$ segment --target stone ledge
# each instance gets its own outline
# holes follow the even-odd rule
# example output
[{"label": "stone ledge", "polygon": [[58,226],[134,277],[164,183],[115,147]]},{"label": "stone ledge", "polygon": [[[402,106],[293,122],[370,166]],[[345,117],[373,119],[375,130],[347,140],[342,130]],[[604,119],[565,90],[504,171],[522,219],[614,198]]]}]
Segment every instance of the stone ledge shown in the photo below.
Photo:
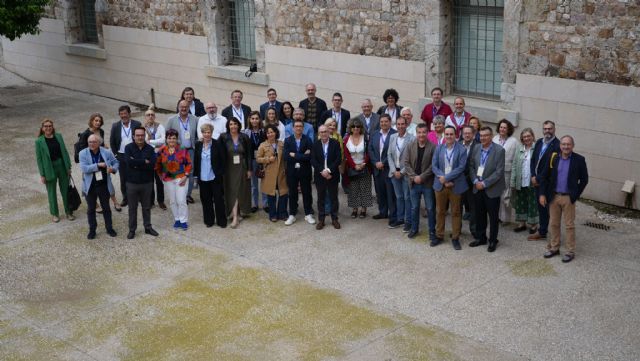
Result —
[{"label": "stone ledge", "polygon": [[[466,105],[465,110],[480,118],[482,122],[495,123],[504,118],[512,122],[515,128],[518,126],[518,112],[508,108],[505,108],[501,101],[493,101],[468,97],[464,97]],[[419,119],[420,115],[426,104],[432,102],[432,98],[419,98],[418,103],[419,109],[414,110],[414,117]],[[443,101],[453,107],[454,99],[457,97],[453,95],[443,97]]]},{"label": "stone ledge", "polygon": [[246,77],[245,74],[248,70],[248,66],[232,65],[227,66],[206,66],[205,68],[206,76],[214,78],[218,78],[260,85],[269,85],[269,75],[266,73],[256,72],[252,73],[250,77]]},{"label": "stone ledge", "polygon": [[106,50],[94,44],[82,43],[70,44],[66,43],[68,44],[64,44],[66,54],[71,55],[93,58],[103,60],[105,60],[107,55]]}]

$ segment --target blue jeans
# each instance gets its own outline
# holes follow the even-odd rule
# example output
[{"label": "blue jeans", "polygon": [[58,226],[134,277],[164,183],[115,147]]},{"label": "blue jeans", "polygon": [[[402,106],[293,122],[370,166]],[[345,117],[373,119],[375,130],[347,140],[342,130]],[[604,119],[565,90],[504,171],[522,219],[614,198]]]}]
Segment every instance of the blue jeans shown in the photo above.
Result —
[{"label": "blue jeans", "polygon": [[284,220],[288,218],[287,208],[288,198],[288,194],[284,195],[278,197],[277,202],[276,201],[277,196],[267,195],[267,200],[269,208],[269,219],[279,219]]},{"label": "blue jeans", "polygon": [[395,194],[396,198],[396,207],[397,221],[403,221],[407,224],[411,224],[412,215],[411,212],[412,211],[411,204],[411,198],[408,181],[405,177],[398,179],[391,177],[391,180]]},{"label": "blue jeans", "polygon": [[410,191],[411,199],[412,219],[411,232],[418,232],[420,219],[420,205],[421,197],[424,198],[425,206],[428,213],[428,219],[429,233],[432,238],[435,237],[435,226],[436,222],[435,205],[435,197],[433,188],[425,186],[421,184],[413,184]]},{"label": "blue jeans", "polygon": [[[258,166],[257,160],[253,159],[251,164],[252,168],[251,187],[252,197],[253,203],[252,203],[255,207],[259,207],[259,179],[256,175],[257,170]],[[263,192],[262,197],[262,204],[263,208],[267,206],[267,196]]]}]

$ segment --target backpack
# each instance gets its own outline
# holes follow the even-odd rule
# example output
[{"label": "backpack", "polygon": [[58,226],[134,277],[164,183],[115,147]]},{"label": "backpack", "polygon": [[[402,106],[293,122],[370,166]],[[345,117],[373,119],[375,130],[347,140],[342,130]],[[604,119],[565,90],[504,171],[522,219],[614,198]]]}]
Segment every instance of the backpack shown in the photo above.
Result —
[{"label": "backpack", "polygon": [[85,145],[81,142],[82,138],[82,134],[84,133],[78,133],[78,139],[76,143],[74,143],[74,159],[75,163],[79,163],[79,155],[80,151],[84,149],[83,145]]}]

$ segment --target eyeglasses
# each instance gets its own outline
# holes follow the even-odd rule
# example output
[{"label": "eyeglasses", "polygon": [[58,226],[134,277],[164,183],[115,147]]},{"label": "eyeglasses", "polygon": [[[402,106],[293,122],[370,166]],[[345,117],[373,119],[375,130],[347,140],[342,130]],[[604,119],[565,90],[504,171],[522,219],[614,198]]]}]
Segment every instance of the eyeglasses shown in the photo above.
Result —
[{"label": "eyeglasses", "polygon": [[155,116],[155,114],[151,113],[147,114],[145,114],[145,116],[150,117],[151,116]]}]

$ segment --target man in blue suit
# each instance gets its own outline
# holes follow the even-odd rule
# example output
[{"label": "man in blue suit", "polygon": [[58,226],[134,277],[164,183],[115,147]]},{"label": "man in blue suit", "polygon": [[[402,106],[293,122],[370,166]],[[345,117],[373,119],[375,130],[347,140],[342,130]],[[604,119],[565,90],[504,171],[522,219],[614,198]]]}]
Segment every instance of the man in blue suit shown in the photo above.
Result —
[{"label": "man in blue suit", "polygon": [[438,146],[433,156],[432,163],[432,170],[435,176],[433,187],[435,191],[436,205],[436,237],[431,240],[431,246],[435,246],[443,241],[445,224],[446,213],[450,203],[452,220],[452,244],[455,250],[460,250],[461,246],[459,240],[462,225],[461,208],[462,195],[469,188],[465,178],[465,172],[467,157],[466,150],[464,146],[456,141],[456,129],[452,126],[447,126],[444,131],[445,143]]},{"label": "man in blue suit", "polygon": [[373,164],[374,176],[374,183],[379,212],[373,219],[389,219],[389,225],[395,225],[397,220],[396,217],[396,198],[391,179],[388,177],[389,171],[389,165],[387,156],[390,140],[390,136],[396,132],[391,126],[391,117],[387,114],[380,115],[380,130],[371,134],[368,149],[371,164]]},{"label": "man in blue suit", "polygon": [[305,216],[305,220],[310,224],[315,224],[316,222],[313,216],[311,180],[312,175],[311,164],[311,152],[313,144],[311,139],[303,134],[304,126],[305,122],[301,119],[296,119],[293,123],[293,128],[294,134],[285,139],[283,151],[286,164],[286,173],[287,183],[289,190],[289,216],[284,225],[292,225],[296,220],[296,216],[298,209],[298,184],[302,194]]},{"label": "man in blue suit", "polygon": [[271,88],[267,90],[267,95],[268,101],[260,105],[260,111],[259,109],[261,119],[265,119],[267,109],[271,108],[275,108],[278,116],[281,114],[282,103],[277,100],[277,94],[275,89]]},{"label": "man in blue suit", "polygon": [[89,231],[87,238],[91,240],[96,237],[97,222],[96,219],[96,207],[98,198],[101,204],[103,216],[107,233],[112,237],[118,235],[112,226],[112,215],[109,203],[110,195],[114,191],[110,175],[117,172],[119,167],[119,163],[110,150],[100,146],[102,140],[99,135],[91,134],[88,139],[88,148],[83,149],[79,154],[79,162],[83,175],[83,183],[82,192],[87,202],[87,217],[89,225]]}]

